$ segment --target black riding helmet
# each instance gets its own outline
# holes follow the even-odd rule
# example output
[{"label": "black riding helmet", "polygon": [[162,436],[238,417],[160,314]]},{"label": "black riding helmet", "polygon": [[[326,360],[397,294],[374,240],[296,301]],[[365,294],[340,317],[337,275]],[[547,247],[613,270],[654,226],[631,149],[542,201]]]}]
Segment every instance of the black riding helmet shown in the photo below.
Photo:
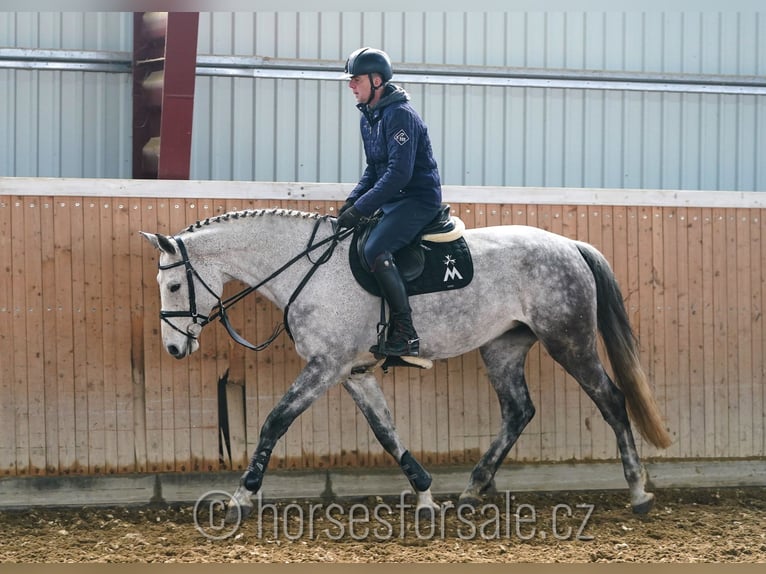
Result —
[{"label": "black riding helmet", "polygon": [[[389,56],[384,52],[380,50],[368,47],[364,47],[355,51],[348,57],[345,67],[345,73],[351,76],[368,74],[372,89],[370,98],[367,103],[373,99],[376,90],[384,86],[391,80],[393,73],[391,62]],[[372,76],[373,72],[381,75],[383,82],[379,87],[375,87]]]}]

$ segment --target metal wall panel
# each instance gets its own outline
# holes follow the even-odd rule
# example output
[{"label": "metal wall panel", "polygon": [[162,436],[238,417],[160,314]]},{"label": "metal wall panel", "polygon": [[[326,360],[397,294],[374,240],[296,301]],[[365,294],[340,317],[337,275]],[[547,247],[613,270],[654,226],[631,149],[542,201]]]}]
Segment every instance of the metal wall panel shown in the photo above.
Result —
[{"label": "metal wall panel", "polygon": [[[129,177],[131,162],[131,80],[129,75],[88,72],[0,69],[0,175],[19,176],[108,177]],[[68,13],[0,13],[0,47],[63,50],[89,50],[122,51],[131,49],[132,28],[131,15],[123,13]]]},{"label": "metal wall panel", "polygon": [[[766,145],[766,98],[755,96],[409,84],[402,82],[428,123],[445,184],[484,185],[766,190],[766,169],[759,160]],[[359,45],[375,45],[387,50],[395,62],[664,73],[684,73],[765,76],[766,18],[763,14],[699,13],[508,13],[314,13],[202,14],[200,26],[200,53],[270,57],[340,60]],[[357,131],[358,113],[343,82],[216,78],[200,80],[192,178],[205,179],[239,179],[354,182],[361,172],[363,159]]]},{"label": "metal wall panel", "polygon": [[[533,87],[426,84],[402,81],[429,126],[445,184],[484,185],[766,190],[766,97],[758,95],[716,94]],[[340,61],[360,45],[381,46],[398,63],[609,71],[613,73],[694,74],[740,77],[766,77],[766,13],[514,12],[480,13],[417,12],[201,13],[198,49],[201,54]],[[342,81],[198,76],[193,139],[192,179],[353,182],[360,176],[363,160],[354,101]],[[130,160],[130,82],[126,74],[34,71],[0,69],[0,175],[128,177]],[[0,13],[0,47],[130,51],[132,28],[130,13]]]},{"label": "metal wall panel", "polygon": [[0,46],[20,48],[100,50],[119,51],[132,50],[132,14],[116,12],[0,12]]}]

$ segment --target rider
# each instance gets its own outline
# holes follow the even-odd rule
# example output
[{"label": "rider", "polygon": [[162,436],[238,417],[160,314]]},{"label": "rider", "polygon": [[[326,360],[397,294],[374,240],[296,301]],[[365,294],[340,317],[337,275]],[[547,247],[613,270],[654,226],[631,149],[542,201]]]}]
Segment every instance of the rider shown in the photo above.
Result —
[{"label": "rider", "polygon": [[425,226],[435,218],[441,206],[441,187],[439,174],[425,123],[409,102],[409,95],[400,87],[390,82],[393,74],[391,62],[387,54],[381,50],[365,47],[352,52],[345,65],[349,86],[357,101],[357,107],[361,112],[360,125],[366,158],[366,167],[361,178],[338,213],[338,226],[352,228],[381,209],[382,217],[370,234],[364,250],[364,256],[390,308],[390,325],[384,350],[373,345],[370,352],[393,356],[417,356],[419,352],[419,338],[414,328],[406,289],[392,254],[409,244]]}]

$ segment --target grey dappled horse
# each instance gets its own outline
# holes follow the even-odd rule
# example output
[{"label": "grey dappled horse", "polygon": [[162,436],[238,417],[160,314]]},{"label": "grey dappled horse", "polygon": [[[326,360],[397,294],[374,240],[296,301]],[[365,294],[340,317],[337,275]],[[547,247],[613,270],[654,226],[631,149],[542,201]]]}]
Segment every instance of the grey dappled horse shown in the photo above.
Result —
[{"label": "grey dappled horse", "polygon": [[[478,347],[500,404],[502,420],[498,434],[472,471],[460,501],[475,504],[492,488],[495,473],[535,412],[525,380],[524,363],[529,350],[537,340],[582,385],[615,433],[634,512],[649,512],[655,496],[645,491],[646,477],[638,455],[628,416],[648,442],[663,449],[671,443],[639,362],[637,348],[616,280],[605,258],[593,246],[536,228],[524,226],[497,226],[464,231],[474,261],[474,279],[463,289],[411,296],[414,319],[421,337],[421,358],[433,360],[455,357]],[[289,305],[286,319],[298,353],[308,363],[263,423],[257,447],[233,497],[246,516],[253,507],[252,497],[258,492],[273,448],[296,418],[333,384],[341,383],[364,414],[381,445],[399,463],[418,496],[417,509],[438,509],[430,493],[431,477],[401,443],[381,389],[373,373],[376,360],[368,350],[376,341],[381,301],[361,288],[351,274],[348,256],[350,240],[337,241],[332,218],[290,210],[245,210],[198,222],[173,237],[141,232],[160,252],[158,281],[160,288],[163,346],[179,360],[198,350],[201,328],[214,318],[225,319],[226,304],[219,299],[226,281],[237,279],[253,287],[282,309]],[[611,381],[597,353],[597,329],[601,332],[616,380]],[[306,256],[307,245],[322,246]]]}]

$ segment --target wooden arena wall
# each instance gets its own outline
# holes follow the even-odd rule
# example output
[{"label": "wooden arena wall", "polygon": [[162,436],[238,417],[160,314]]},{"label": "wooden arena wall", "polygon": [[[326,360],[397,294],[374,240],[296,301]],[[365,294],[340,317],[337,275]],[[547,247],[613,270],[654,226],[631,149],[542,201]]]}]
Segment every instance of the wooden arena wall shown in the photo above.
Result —
[{"label": "wooden arena wall", "polygon": [[[349,185],[0,178],[0,475],[87,474],[244,469],[264,419],[303,365],[284,333],[266,352],[254,353],[236,345],[217,322],[204,330],[200,352],[179,362],[163,351],[159,337],[156,253],[138,234],[139,230],[172,233],[200,218],[243,208],[284,207],[330,214],[347,194]],[[620,282],[632,322],[641,343],[641,358],[674,441],[664,453],[638,441],[645,458],[740,458],[765,456],[764,373],[765,369],[763,203],[757,193],[445,187],[445,198],[468,227],[508,224],[533,225],[594,244],[608,257]],[[498,428],[500,413],[477,352],[437,363],[431,371],[397,369],[379,377],[404,442],[427,466],[476,462]],[[537,413],[508,459],[528,461],[600,460],[617,458],[614,437],[587,396],[537,345],[528,356],[527,377]],[[370,467],[391,465],[347,393],[335,386],[299,419],[275,448],[273,466],[287,468]],[[240,303],[231,319],[248,341],[262,342],[281,319],[281,313],[257,294]]]}]

